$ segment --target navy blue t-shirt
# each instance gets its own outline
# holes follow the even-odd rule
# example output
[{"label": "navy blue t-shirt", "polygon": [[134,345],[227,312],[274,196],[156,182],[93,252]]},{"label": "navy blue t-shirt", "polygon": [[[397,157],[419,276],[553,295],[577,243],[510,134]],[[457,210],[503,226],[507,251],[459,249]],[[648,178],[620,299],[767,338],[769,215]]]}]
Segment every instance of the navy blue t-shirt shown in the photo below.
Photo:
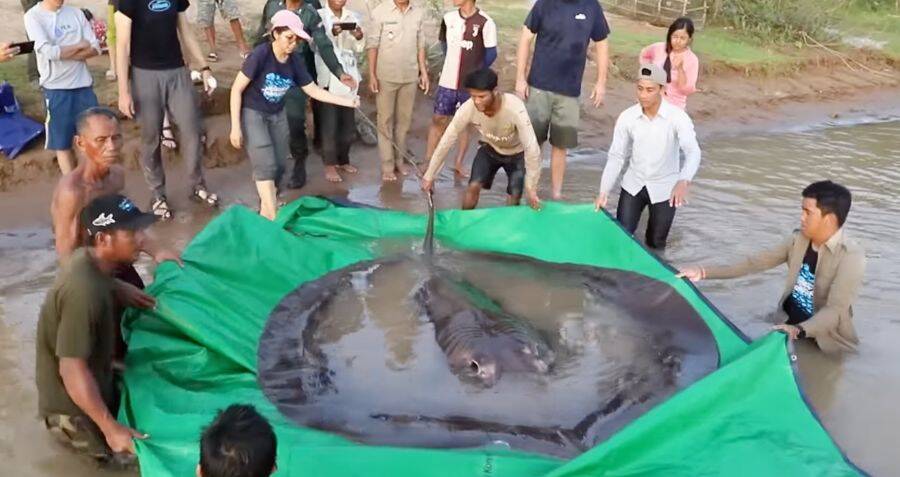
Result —
[{"label": "navy blue t-shirt", "polygon": [[609,28],[599,2],[595,0],[537,0],[525,21],[525,26],[536,35],[535,49],[528,81],[530,85],[536,88],[572,97],[580,96],[588,46],[590,41],[603,41],[609,34]]},{"label": "navy blue t-shirt", "polygon": [[284,108],[284,97],[292,87],[302,87],[312,83],[312,79],[301,59],[294,55],[289,55],[285,63],[281,63],[276,59],[271,43],[265,43],[256,47],[245,61],[242,68],[242,73],[250,79],[251,83],[243,93],[242,106],[268,114],[277,114]]}]

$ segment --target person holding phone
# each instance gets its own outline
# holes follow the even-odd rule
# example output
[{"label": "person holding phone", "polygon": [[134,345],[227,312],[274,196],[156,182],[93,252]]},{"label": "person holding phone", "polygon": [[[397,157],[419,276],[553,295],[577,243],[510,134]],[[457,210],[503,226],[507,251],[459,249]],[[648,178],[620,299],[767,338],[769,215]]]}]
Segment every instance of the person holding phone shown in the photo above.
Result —
[{"label": "person holding phone", "polygon": [[44,0],[25,13],[24,21],[27,35],[34,42],[34,50],[38,59],[39,83],[44,94],[46,111],[46,149],[55,151],[59,167],[64,175],[75,169],[76,160],[72,145],[76,130],[75,118],[83,111],[98,105],[98,101],[93,89],[93,80],[86,63],[87,59],[100,55],[102,51],[91,25],[81,9],[64,5],[63,0]]},{"label": "person holding phone", "polygon": [[[349,163],[349,153],[355,134],[355,109],[324,103],[319,108],[318,126],[321,134],[321,153],[325,168],[325,178],[330,182],[339,182],[343,180],[340,173],[354,174],[358,169]],[[362,79],[357,64],[357,55],[363,52],[365,44],[363,30],[360,26],[360,16],[355,12],[345,8],[348,0],[328,0],[327,7],[317,10],[323,21],[323,26],[334,47],[334,51],[345,73],[351,76],[357,83]],[[317,84],[335,95],[351,98],[357,96],[358,88],[351,88],[340,82],[339,78],[329,71],[322,57],[317,53],[316,60]]]},{"label": "person holding phone", "polygon": [[20,48],[9,43],[0,43],[0,62],[4,62],[10,60],[17,55],[19,55]]}]

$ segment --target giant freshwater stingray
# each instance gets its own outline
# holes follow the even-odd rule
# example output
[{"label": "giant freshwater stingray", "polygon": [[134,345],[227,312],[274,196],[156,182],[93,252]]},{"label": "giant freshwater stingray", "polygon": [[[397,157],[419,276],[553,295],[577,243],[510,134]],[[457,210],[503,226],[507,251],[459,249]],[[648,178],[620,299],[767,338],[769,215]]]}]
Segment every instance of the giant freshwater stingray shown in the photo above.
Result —
[{"label": "giant freshwater stingray", "polygon": [[[358,263],[299,286],[273,310],[259,344],[259,380],[268,398],[287,416],[301,425],[336,432],[369,444],[433,447],[475,447],[498,441],[518,449],[570,458],[597,444],[661,401],[717,368],[719,356],[710,330],[685,299],[666,284],[633,272],[575,265],[546,263],[524,258],[489,254],[464,254],[480,268],[468,278],[454,263],[461,254],[451,252],[433,253],[433,214],[430,210],[423,254],[392,256]],[[423,330],[413,340],[419,362],[384,368],[372,364],[386,351],[368,331],[374,314],[367,303],[390,295],[380,314],[412,315],[414,328]],[[549,283],[566,282],[555,295],[584,296],[563,307],[547,306],[539,327],[528,312],[541,304],[532,292],[509,298],[482,289],[474,283],[495,269],[508,270],[500,282],[520,284],[541,276]],[[406,292],[395,298],[386,286],[404,280]],[[361,312],[347,313],[344,303],[362,301]],[[344,330],[335,338],[326,337],[334,327]],[[537,306],[518,303],[536,299]]]}]

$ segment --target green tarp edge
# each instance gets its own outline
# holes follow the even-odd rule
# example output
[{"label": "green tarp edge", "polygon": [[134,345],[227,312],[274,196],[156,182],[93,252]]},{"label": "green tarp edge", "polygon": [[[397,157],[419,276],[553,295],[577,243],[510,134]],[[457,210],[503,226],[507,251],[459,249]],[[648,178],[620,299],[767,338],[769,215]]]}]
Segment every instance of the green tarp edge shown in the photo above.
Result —
[{"label": "green tarp edge", "polygon": [[198,458],[198,434],[218,410],[236,402],[252,403],[271,420],[279,437],[278,476],[485,476],[692,475],[716,473],[770,475],[789,468],[792,475],[847,475],[855,473],[805,404],[796,385],[783,337],[775,334],[750,347],[720,319],[703,298],[635,243],[607,215],[594,213],[589,207],[548,204],[539,214],[521,207],[439,213],[435,231],[442,244],[456,248],[518,254],[550,261],[606,266],[637,271],[672,284],[701,312],[717,338],[724,367],[638,419],[604,443],[570,462],[499,449],[445,451],[361,446],[335,435],[299,427],[285,419],[261,393],[256,378],[256,347],[270,310],[299,284],[355,262],[376,257],[379,252],[372,239],[421,236],[425,221],[421,216],[380,210],[337,207],[323,199],[305,198],[287,207],[274,224],[241,207],[230,208],[208,225],[184,251],[185,268],[168,263],[161,265],[149,290],[159,299],[156,311],[128,313],[124,324],[129,345],[121,419],[152,437],[137,444],[143,476],[191,475]]}]

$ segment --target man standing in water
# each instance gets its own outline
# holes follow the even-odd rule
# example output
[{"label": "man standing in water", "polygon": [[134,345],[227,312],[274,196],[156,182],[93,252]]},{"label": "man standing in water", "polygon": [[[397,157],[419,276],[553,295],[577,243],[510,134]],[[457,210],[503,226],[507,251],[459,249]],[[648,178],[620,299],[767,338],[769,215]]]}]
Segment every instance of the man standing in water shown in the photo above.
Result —
[{"label": "man standing in water", "polygon": [[482,189],[490,189],[495,175],[501,168],[505,170],[508,179],[507,192],[507,205],[518,205],[524,188],[527,193],[529,204],[539,210],[541,202],[536,192],[540,175],[540,150],[525,105],[517,96],[497,91],[497,74],[486,68],[471,73],[465,80],[464,85],[470,97],[456,113],[436,149],[422,180],[422,190],[432,191],[435,177],[442,167],[449,149],[459,136],[470,124],[475,126],[482,136],[481,145],[473,162],[470,180],[462,205],[462,209],[475,209]]},{"label": "man standing in water", "polygon": [[[687,203],[689,185],[699,168],[701,153],[690,117],[682,110],[663,100],[662,93],[667,81],[666,73],[656,65],[649,64],[640,66],[637,87],[638,103],[622,112],[617,119],[612,143],[601,179],[600,191],[595,203],[596,210],[606,207],[610,193],[626,160],[630,157],[630,164],[624,175],[617,210],[617,219],[629,233],[634,234],[645,207],[650,209],[645,241],[649,247],[659,249],[665,248],[669,231],[674,219],[676,209]],[[682,167],[679,163],[679,148],[686,158]]]},{"label": "man standing in water", "polygon": [[87,236],[86,246],[75,251],[63,265],[41,308],[36,339],[36,383],[38,391],[38,409],[46,427],[60,442],[104,465],[133,463],[134,446],[133,439],[143,439],[147,436],[116,421],[119,398],[113,370],[116,336],[119,321],[116,315],[114,274],[117,269],[133,264],[139,252],[144,228],[155,222],[156,216],[142,212],[126,197],[119,195],[105,195],[91,201],[80,214]]},{"label": "man standing in water", "polygon": [[866,263],[865,250],[842,229],[851,208],[851,192],[843,186],[827,180],[813,183],[802,191],[800,230],[793,233],[778,246],[724,266],[682,268],[679,276],[692,280],[734,278],[760,272],[787,263],[788,271],[785,287],[779,302],[778,317],[786,322],[773,328],[785,332],[792,339],[812,338],[821,350],[829,353],[854,350],[859,341],[852,322],[853,316],[852,305],[856,298],[863,278]]},{"label": "man standing in water", "polygon": [[[589,42],[595,41],[597,77],[591,96],[593,105],[598,108],[602,105],[606,88],[608,61],[608,40],[609,28],[601,6],[597,0],[537,0],[525,21],[518,45],[516,92],[526,103],[540,145],[549,138],[551,146],[551,170],[552,196],[554,200],[561,200],[567,150],[577,146],[580,117],[579,98]],[[535,43],[533,58],[529,69],[532,43]]]}]

